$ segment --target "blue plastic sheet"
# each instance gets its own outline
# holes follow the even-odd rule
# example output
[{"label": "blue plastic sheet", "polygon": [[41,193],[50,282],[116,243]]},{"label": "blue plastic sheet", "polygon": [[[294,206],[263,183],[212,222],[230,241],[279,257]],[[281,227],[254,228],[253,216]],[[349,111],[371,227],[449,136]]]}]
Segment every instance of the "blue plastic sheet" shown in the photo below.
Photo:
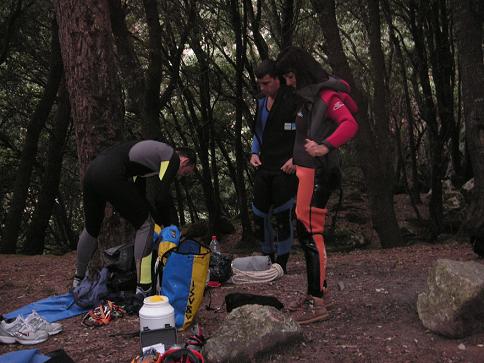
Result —
[{"label": "blue plastic sheet", "polygon": [[0,356],[0,363],[41,363],[45,362],[51,358],[40,353],[38,349],[30,349],[28,350],[22,350],[6,353]]},{"label": "blue plastic sheet", "polygon": [[70,292],[65,294],[52,296],[27,305],[12,312],[2,315],[7,319],[15,318],[19,315],[26,317],[34,310],[45,319],[49,322],[53,322],[66,319],[75,316],[82,314],[88,311],[89,309],[80,307],[74,303],[74,297]]}]

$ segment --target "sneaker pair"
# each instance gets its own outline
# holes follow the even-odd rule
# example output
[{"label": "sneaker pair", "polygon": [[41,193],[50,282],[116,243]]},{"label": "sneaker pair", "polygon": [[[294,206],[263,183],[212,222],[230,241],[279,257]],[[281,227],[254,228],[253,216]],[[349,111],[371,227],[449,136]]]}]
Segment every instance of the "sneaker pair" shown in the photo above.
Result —
[{"label": "sneaker pair", "polygon": [[61,323],[50,323],[40,316],[34,309],[31,314],[24,320],[36,330],[43,330],[47,332],[49,336],[55,335],[59,333],[63,330]]},{"label": "sneaker pair", "polygon": [[0,321],[0,342],[6,344],[19,343],[25,345],[30,345],[42,343],[48,339],[49,335],[57,334],[62,331],[62,325],[58,323],[49,323],[34,311],[25,320],[21,315],[17,316],[15,320],[9,323],[5,321]]},{"label": "sneaker pair", "polygon": [[307,295],[302,297],[293,303],[288,306],[288,310],[292,312],[292,318],[300,324],[302,325],[325,320],[329,319],[329,314],[324,299],[309,295]]},{"label": "sneaker pair", "polygon": [[36,330],[30,325],[26,322],[22,316],[18,316],[13,322],[9,323],[3,320],[0,324],[0,342],[5,344],[9,344],[18,343],[25,345],[31,345],[41,343],[48,339],[48,333],[43,330]]}]

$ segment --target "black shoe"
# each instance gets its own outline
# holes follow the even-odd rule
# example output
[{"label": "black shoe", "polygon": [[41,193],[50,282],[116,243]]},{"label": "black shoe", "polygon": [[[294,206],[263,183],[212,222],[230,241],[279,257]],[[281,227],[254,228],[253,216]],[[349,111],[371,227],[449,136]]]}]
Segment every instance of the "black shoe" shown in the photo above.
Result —
[{"label": "black shoe", "polygon": [[284,272],[284,274],[287,274],[287,264],[289,256],[289,253],[285,253],[287,254],[279,255],[278,255],[275,262],[281,266]]}]

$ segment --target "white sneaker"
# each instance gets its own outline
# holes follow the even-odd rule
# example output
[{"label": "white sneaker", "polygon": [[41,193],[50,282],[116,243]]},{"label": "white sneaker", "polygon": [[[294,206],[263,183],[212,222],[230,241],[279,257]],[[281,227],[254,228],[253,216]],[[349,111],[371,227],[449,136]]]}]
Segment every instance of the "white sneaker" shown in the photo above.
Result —
[{"label": "white sneaker", "polygon": [[31,314],[24,321],[35,329],[33,330],[42,330],[46,331],[50,335],[54,335],[60,333],[63,329],[61,323],[50,323],[39,315],[34,309]]},{"label": "white sneaker", "polygon": [[17,342],[24,345],[31,345],[40,343],[45,342],[48,338],[48,333],[44,330],[36,330],[30,325],[19,315],[12,323],[7,323],[4,321],[0,321],[0,342],[7,344],[11,344]]}]

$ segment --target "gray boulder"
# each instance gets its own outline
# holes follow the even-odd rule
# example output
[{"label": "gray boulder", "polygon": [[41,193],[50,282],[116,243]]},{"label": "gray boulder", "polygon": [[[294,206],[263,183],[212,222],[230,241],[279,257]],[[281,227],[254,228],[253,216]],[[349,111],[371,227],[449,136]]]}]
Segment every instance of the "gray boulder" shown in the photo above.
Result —
[{"label": "gray boulder", "polygon": [[428,290],[418,295],[417,308],[419,317],[425,327],[434,332],[452,338],[459,338],[484,331],[484,265],[471,261],[467,262],[439,259],[431,270],[428,279]]},{"label": "gray boulder", "polygon": [[225,319],[220,327],[206,343],[203,350],[203,354],[208,362],[248,362],[267,353],[269,353],[292,344],[301,340],[303,336],[302,330],[299,324],[275,308],[270,306],[254,305],[245,305],[233,310]]}]

